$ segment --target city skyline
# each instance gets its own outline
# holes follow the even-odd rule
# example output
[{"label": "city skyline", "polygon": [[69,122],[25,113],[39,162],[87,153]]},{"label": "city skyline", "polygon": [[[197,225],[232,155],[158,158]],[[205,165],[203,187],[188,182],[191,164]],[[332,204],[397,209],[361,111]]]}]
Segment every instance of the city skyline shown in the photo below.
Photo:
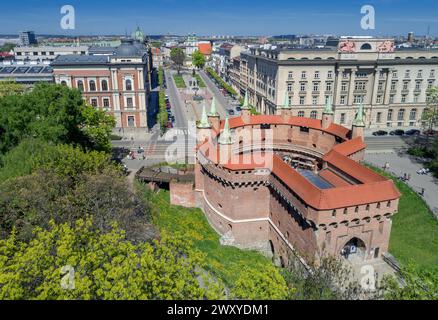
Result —
[{"label": "city skyline", "polygon": [[[316,34],[360,35],[377,36],[405,34],[410,31],[422,36],[428,33],[432,36],[438,35],[438,19],[429,13],[438,10],[438,3],[428,0],[417,1],[414,9],[407,0],[351,1],[334,0],[329,3],[322,1],[315,1],[311,3],[303,3],[278,0],[263,3],[245,0],[236,2],[225,0],[220,2],[193,0],[164,0],[152,3],[146,3],[134,0],[125,1],[123,6],[117,5],[115,1],[94,1],[90,3],[75,0],[68,3],[59,0],[48,3],[32,0],[25,0],[19,5],[12,3],[4,3],[0,15],[0,29],[3,34],[16,34],[22,30],[33,30],[38,34],[83,35],[102,35],[131,33],[138,25],[148,34],[169,34],[183,35],[189,33],[195,33],[201,35],[249,35]],[[63,30],[60,26],[61,17],[60,8],[67,4],[72,5],[76,12],[76,30]],[[374,30],[362,30],[360,23],[363,16],[359,10],[365,5],[372,5],[375,10],[376,25]],[[21,19],[15,19],[18,11]]]}]

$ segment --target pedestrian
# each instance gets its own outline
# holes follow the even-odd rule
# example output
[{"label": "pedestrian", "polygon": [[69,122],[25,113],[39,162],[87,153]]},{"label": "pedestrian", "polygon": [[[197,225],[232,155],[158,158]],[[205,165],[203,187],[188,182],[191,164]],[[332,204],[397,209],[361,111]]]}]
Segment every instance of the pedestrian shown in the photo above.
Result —
[{"label": "pedestrian", "polygon": [[421,196],[424,196],[425,190],[425,188],[422,188],[421,191],[420,195],[421,193]]}]

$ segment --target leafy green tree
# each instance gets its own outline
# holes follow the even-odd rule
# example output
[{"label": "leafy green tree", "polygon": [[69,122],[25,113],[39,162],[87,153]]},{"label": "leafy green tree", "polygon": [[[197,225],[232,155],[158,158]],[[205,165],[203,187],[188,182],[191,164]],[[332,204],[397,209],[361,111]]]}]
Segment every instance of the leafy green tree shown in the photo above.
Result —
[{"label": "leafy green tree", "polygon": [[[104,233],[94,229],[91,219],[77,221],[73,227],[67,224],[56,224],[51,221],[49,229],[35,228],[35,238],[28,243],[19,241],[14,232],[8,239],[0,240],[0,299],[79,299],[83,300],[98,299],[124,300],[129,299],[199,299],[223,297],[223,286],[207,274],[201,275],[204,264],[203,256],[194,250],[180,238],[173,237],[163,234],[161,240],[153,243],[134,244],[126,239],[124,231],[114,225],[110,232]],[[64,266],[70,266],[68,270],[74,270],[71,281],[62,282]]]},{"label": "leafy green tree", "polygon": [[111,166],[110,158],[108,154],[104,152],[94,151],[83,152],[80,148],[69,145],[58,145],[38,139],[29,138],[23,140],[19,145],[0,158],[1,162],[0,171],[0,182],[13,178],[30,174],[38,169],[52,170],[59,175],[66,176],[70,179],[74,180],[78,180],[83,173],[98,173],[103,171],[106,167]]},{"label": "leafy green tree", "polygon": [[313,263],[311,267],[313,272],[309,273],[305,272],[293,265],[284,270],[284,275],[289,286],[297,287],[295,291],[290,297],[291,299],[306,300],[354,300],[366,298],[369,299],[376,299],[380,298],[378,290],[372,292],[364,289],[362,287],[358,281],[354,280],[352,269],[344,264],[341,260],[330,255],[322,255],[318,263]]},{"label": "leafy green tree", "polygon": [[180,71],[184,63],[186,56],[184,52],[181,48],[175,47],[176,48],[172,48],[170,54],[171,60],[173,61],[177,68],[178,72],[179,75],[180,73]]},{"label": "leafy green tree", "polygon": [[17,46],[13,43],[11,43],[7,42],[3,44],[0,48],[0,52],[9,52],[15,48]]},{"label": "leafy green tree", "polygon": [[0,81],[0,98],[5,96],[8,95],[20,94],[24,92],[25,91],[24,86],[11,80],[2,80],[4,81]]},{"label": "leafy green tree", "polygon": [[206,60],[204,55],[198,50],[196,50],[192,55],[192,62],[195,67],[199,69],[205,68],[204,67],[206,63]]},{"label": "leafy green tree", "polygon": [[88,143],[87,147],[93,150],[110,151],[112,147],[110,139],[112,130],[116,124],[114,117],[108,115],[105,111],[96,109],[92,107],[85,106],[82,111],[83,120],[81,124],[83,132],[87,138]]},{"label": "leafy green tree", "polygon": [[294,292],[293,288],[288,288],[284,279],[278,271],[273,265],[269,265],[267,271],[265,266],[261,269],[256,266],[246,267],[241,273],[241,277],[236,282],[231,291],[232,298],[238,299],[255,300],[278,300],[285,299]]},{"label": "leafy green tree", "polygon": [[[139,200],[132,192],[125,177],[112,165],[107,164],[107,159],[103,158],[101,162],[95,162],[93,155],[98,158],[99,154],[96,153],[84,156],[78,154],[77,163],[70,164],[63,160],[57,160],[44,165],[45,169],[41,169],[30,175],[9,180],[4,183],[0,183],[0,237],[6,238],[15,227],[17,235],[20,239],[28,240],[32,238],[32,230],[35,226],[48,227],[49,221],[53,219],[58,223],[73,223],[77,220],[92,214],[94,218],[95,227],[105,232],[109,230],[112,222],[116,221],[126,232],[128,238],[133,241],[148,241],[156,236],[155,228],[150,223],[150,211],[146,204]],[[73,169],[61,169],[68,165]],[[82,160],[87,163],[81,165]]]},{"label": "leafy green tree", "polygon": [[5,153],[10,149],[19,144],[24,138],[33,137],[56,143],[70,143],[91,149],[104,150],[108,149],[110,137],[109,128],[114,123],[110,116],[85,104],[80,92],[61,85],[40,83],[30,92],[20,95],[8,95],[0,99],[0,141],[0,153]]},{"label": "leafy green tree", "polygon": [[384,283],[382,287],[385,299],[392,300],[438,300],[438,272],[435,270],[426,270],[420,268],[411,263],[404,267],[403,267],[398,275],[398,279],[393,277],[385,277],[383,281]]},{"label": "leafy green tree", "polygon": [[165,95],[164,91],[160,91],[159,94],[159,112],[157,116],[157,120],[160,125],[161,131],[163,134],[167,129],[167,124],[169,120],[168,113],[166,108]]},{"label": "leafy green tree", "polygon": [[434,87],[427,90],[427,106],[424,110],[422,115],[422,119],[427,129],[431,130],[432,129],[438,124],[438,87]]}]

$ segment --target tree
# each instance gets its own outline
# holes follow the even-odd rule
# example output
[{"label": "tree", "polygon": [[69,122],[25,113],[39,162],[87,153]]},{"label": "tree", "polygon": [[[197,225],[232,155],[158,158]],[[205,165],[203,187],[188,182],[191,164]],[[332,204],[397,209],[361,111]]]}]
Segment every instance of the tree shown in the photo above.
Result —
[{"label": "tree", "polygon": [[150,211],[147,205],[133,194],[125,178],[117,167],[109,162],[109,156],[105,153],[93,151],[85,153],[76,147],[60,145],[53,146],[37,143],[36,147],[38,151],[33,154],[21,153],[23,149],[22,145],[10,152],[13,156],[7,155],[3,171],[13,168],[10,161],[24,155],[26,160],[18,161],[18,168],[24,161],[27,175],[15,178],[9,178],[6,182],[0,183],[0,237],[6,238],[15,227],[19,239],[28,240],[32,238],[32,229],[36,226],[47,227],[52,218],[58,223],[67,223],[72,224],[77,220],[92,214],[96,228],[105,232],[109,230],[112,222],[116,221],[126,232],[128,238],[133,241],[148,241],[156,236],[156,232],[150,222]]},{"label": "tree", "polygon": [[296,287],[295,293],[289,298],[303,300],[355,300],[365,298],[379,298],[379,291],[377,290],[372,292],[368,290],[363,289],[360,283],[353,279],[352,269],[348,267],[339,259],[329,255],[323,255],[320,259],[319,263],[315,263],[311,266],[312,272],[307,274],[293,265],[289,267],[284,271],[284,275],[289,286]]},{"label": "tree", "polygon": [[169,116],[166,108],[165,95],[164,91],[160,91],[159,94],[159,112],[157,116],[157,120],[160,125],[161,131],[163,134],[167,129],[167,124],[169,120]]},{"label": "tree", "polygon": [[96,109],[90,106],[84,106],[82,113],[83,119],[81,124],[83,132],[87,138],[88,143],[86,147],[93,150],[107,151],[108,153],[112,147],[110,139],[111,134],[113,129],[116,124],[114,117],[108,115],[105,111]]},{"label": "tree", "polygon": [[3,80],[5,81],[0,81],[0,98],[5,96],[7,95],[11,95],[20,94],[24,92],[24,88],[23,85],[17,83],[11,80]]},{"label": "tree", "polygon": [[[52,221],[47,231],[39,227],[34,229],[35,237],[28,243],[19,241],[14,231],[8,239],[0,240],[0,299],[13,299],[17,300],[28,299],[79,299],[83,300],[98,299],[124,300],[129,299],[215,299],[223,297],[223,285],[203,271],[204,258],[199,252],[195,251],[181,238],[171,237],[164,233],[161,240],[153,243],[134,244],[126,239],[124,231],[114,224],[110,232],[104,233],[93,228],[92,218],[78,220],[73,227],[67,224],[57,224]],[[66,270],[71,272],[64,276]]]},{"label": "tree", "polygon": [[432,130],[438,123],[438,87],[434,87],[427,90],[427,106],[424,110],[423,114],[422,115],[422,119],[426,126],[427,130]]},{"label": "tree", "polygon": [[30,137],[38,138],[56,143],[70,143],[81,146],[86,149],[108,150],[110,143],[110,127],[115,124],[111,116],[90,106],[86,105],[80,92],[61,85],[38,83],[32,91],[21,95],[7,95],[0,99],[0,141],[0,154],[5,153],[24,139]]},{"label": "tree", "polygon": [[204,68],[206,61],[205,56],[198,50],[196,50],[192,55],[192,61],[193,65],[199,69],[200,69]]},{"label": "tree", "polygon": [[295,290],[288,288],[284,279],[273,265],[269,265],[268,270],[266,270],[266,267],[261,268],[257,268],[257,266],[246,267],[242,272],[241,277],[236,282],[231,291],[232,299],[259,300],[277,300],[286,299]]},{"label": "tree", "polygon": [[10,52],[14,49],[16,45],[13,43],[9,43],[7,42],[3,44],[4,45],[0,47],[0,52]]},{"label": "tree", "polygon": [[184,52],[181,48],[175,47],[176,48],[172,48],[170,54],[171,60],[173,61],[177,68],[178,72],[179,75],[180,73],[180,71],[184,63],[186,57]]},{"label": "tree", "polygon": [[392,300],[438,300],[438,272],[434,270],[427,270],[421,269],[410,262],[407,266],[403,267],[398,275],[399,279],[392,277],[384,277],[382,289],[383,290],[385,299]]},{"label": "tree", "polygon": [[80,148],[69,145],[59,145],[39,139],[28,138],[24,140],[16,147],[0,158],[2,165],[0,168],[0,183],[5,180],[31,174],[34,170],[42,169],[52,171],[58,175],[65,176],[74,181],[79,180],[82,173],[100,173],[106,168],[111,166],[109,154],[103,152],[93,151],[83,152]]}]

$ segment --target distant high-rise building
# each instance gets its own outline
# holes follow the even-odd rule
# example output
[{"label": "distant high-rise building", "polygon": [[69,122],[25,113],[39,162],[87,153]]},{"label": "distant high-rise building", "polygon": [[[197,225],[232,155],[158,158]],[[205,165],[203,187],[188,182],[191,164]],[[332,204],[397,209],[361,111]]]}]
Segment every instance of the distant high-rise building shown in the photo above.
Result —
[{"label": "distant high-rise building", "polygon": [[34,32],[32,31],[23,31],[21,32],[20,33],[20,41],[21,45],[26,46],[37,44],[37,40]]},{"label": "distant high-rise building", "polygon": [[412,32],[410,32],[408,33],[407,42],[412,43],[414,42],[414,33]]}]

